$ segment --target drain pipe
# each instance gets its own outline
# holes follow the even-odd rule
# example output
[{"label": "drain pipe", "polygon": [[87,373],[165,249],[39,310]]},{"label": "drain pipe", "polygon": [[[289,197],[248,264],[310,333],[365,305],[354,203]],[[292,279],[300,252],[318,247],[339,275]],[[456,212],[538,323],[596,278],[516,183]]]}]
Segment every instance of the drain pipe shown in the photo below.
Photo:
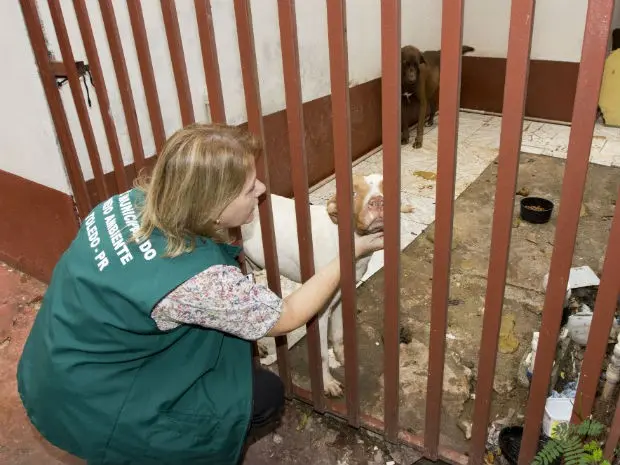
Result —
[{"label": "drain pipe", "polygon": [[620,332],[617,337],[618,342],[615,344],[614,348],[606,373],[606,381],[604,386],[602,395],[603,399],[608,400],[612,395],[617,385],[620,380]]}]

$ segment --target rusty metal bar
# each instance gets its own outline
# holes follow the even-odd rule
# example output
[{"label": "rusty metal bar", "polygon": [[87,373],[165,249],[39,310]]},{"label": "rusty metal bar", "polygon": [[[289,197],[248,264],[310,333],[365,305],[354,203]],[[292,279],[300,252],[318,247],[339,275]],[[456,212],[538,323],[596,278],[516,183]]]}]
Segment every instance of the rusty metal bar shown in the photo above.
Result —
[{"label": "rusty metal bar", "polygon": [[[195,11],[197,22],[200,41],[205,78],[209,100],[210,113],[212,122],[222,124],[226,124],[226,116],[221,85],[221,81],[217,51],[214,34],[213,21],[210,0],[194,0]],[[233,228],[229,230],[231,235],[238,245],[242,245],[242,237],[240,228]],[[244,253],[242,250],[239,259],[243,272],[246,273]]]},{"label": "rusty metal bar", "polygon": [[105,82],[96,46],[88,12],[84,0],[74,0],[73,4],[80,32],[95,85],[94,85],[106,137],[114,169],[117,192],[122,192],[127,190],[129,184],[126,175],[117,133],[111,112],[110,105]]},{"label": "rusty metal bar", "polygon": [[225,107],[222,94],[221,83],[217,50],[214,33],[212,13],[210,0],[196,0],[194,1],[204,69],[210,110],[211,116],[211,120],[216,123],[226,123]]},{"label": "rusty metal bar", "polygon": [[[441,411],[445,354],[445,337],[447,322],[450,275],[452,228],[454,201],[460,92],[463,19],[463,0],[443,0],[442,15],[440,94],[439,111],[441,118],[438,136],[438,169],[436,199],[435,232],[430,340],[429,345],[429,363],[427,387],[427,398],[425,418],[425,455],[432,460],[437,460],[441,418]],[[424,120],[417,123],[424,124]]]},{"label": "rusty metal bar", "polygon": [[166,137],[153,68],[142,8],[141,4],[141,0],[127,0],[127,7],[130,20],[144,90],[157,154],[164,144]]},{"label": "rusty metal bar", "polygon": [[37,9],[36,0],[20,0],[20,5],[41,81],[46,97],[60,148],[80,218],[83,219],[90,211],[92,207],[68,122],[56,82],[48,56],[48,52],[39,14]]},{"label": "rusty metal bar", "polygon": [[[605,357],[608,344],[608,336],[611,330],[620,292],[620,233],[620,209],[616,207],[609,236],[605,259],[602,272],[601,281],[598,291],[591,325],[586,349],[583,360],[572,418],[572,423],[579,423],[583,419],[588,417],[591,413],[594,403],[603,361]],[[620,188],[616,198],[620,200]]]},{"label": "rusty metal bar", "polygon": [[401,0],[385,0],[381,3],[382,71],[382,122],[384,193],[384,232],[385,236],[384,259],[384,406],[385,437],[389,442],[397,442],[399,427],[399,346],[400,276],[400,213],[401,181],[400,176],[401,154],[400,134],[401,114],[401,60],[400,56],[401,28]]},{"label": "rusty metal bar", "polygon": [[347,40],[346,31],[346,0],[327,0],[327,14],[331,88],[332,123],[334,144],[336,183],[336,195],[338,214],[339,247],[341,276],[341,297],[343,318],[345,362],[345,376],[347,415],[349,424],[357,428],[360,423],[359,384],[359,365],[358,361],[356,325],[355,262],[353,236],[354,230],[352,196],[353,189],[352,180],[352,159],[349,92]]},{"label": "rusty metal bar", "polygon": [[111,0],[99,0],[99,4],[117,81],[123,108],[135,166],[137,174],[144,166],[144,152],[140,130],[135,108],[133,96],[121,41],[113,7]]},{"label": "rusty metal bar", "polygon": [[[271,290],[281,296],[281,288],[272,212],[267,153],[266,149],[255,51],[251,12],[248,0],[234,0],[234,7],[244,89],[248,118],[248,128],[263,142],[263,151],[262,160],[257,161],[257,176],[266,186],[265,199],[259,204],[259,213],[263,243],[268,285]],[[287,396],[292,394],[292,384],[289,363],[288,345],[286,336],[276,337],[277,354],[279,374],[285,385]]]},{"label": "rusty metal bar", "polygon": [[195,119],[189,82],[183,47],[176,8],[174,0],[160,0],[166,34],[178,96],[182,122],[183,126],[193,123]]},{"label": "rusty metal bar", "polygon": [[109,197],[108,189],[105,183],[101,161],[87,107],[85,103],[79,76],[75,65],[75,61],[62,10],[59,0],[48,0],[49,7],[53,24],[55,29],[70,88],[89,157],[99,198],[102,201]]},{"label": "rusty metal bar", "polygon": [[[291,157],[291,174],[294,194],[301,277],[303,283],[313,276],[315,272],[311,221],[309,203],[309,192],[304,125],[301,82],[295,10],[295,0],[278,0],[278,12],[283,64],[288,134]],[[314,408],[319,411],[323,411],[323,383],[321,365],[320,336],[318,323],[319,319],[316,315],[307,325],[308,351],[308,360]]]},{"label": "rusty metal bar", "polygon": [[[467,457],[460,453],[445,447],[440,446],[438,449],[438,456],[440,460],[452,465],[467,465]],[[380,435],[383,435],[385,431],[385,426],[384,422],[371,416],[361,413],[360,416],[360,426],[365,429]],[[415,435],[405,430],[400,430],[398,434],[398,441],[410,446],[419,451],[423,451],[424,447],[424,442],[423,437]],[[347,411],[346,406],[343,402],[327,399],[325,410],[337,417],[346,420],[347,418]],[[293,391],[296,399],[302,402],[312,405],[312,393],[296,385]]]},{"label": "rusty metal bar", "polygon": [[512,2],[502,117],[498,168],[489,263],[481,344],[479,352],[478,372],[472,434],[469,453],[469,463],[473,465],[483,463],[493,390],[493,383],[496,365],[497,351],[509,256],[513,211],[518,171],[529,67],[529,59],[534,18],[535,0]]},{"label": "rusty metal bar", "polygon": [[620,395],[619,397],[616,406],[615,412],[611,427],[609,431],[604,451],[604,457],[609,461],[611,461],[620,443]]},{"label": "rusty metal bar", "polygon": [[525,416],[526,420],[519,458],[519,465],[525,465],[530,463],[536,452],[551,371],[556,351],[556,346],[560,327],[563,302],[573,256],[581,205],[583,197],[602,75],[606,55],[611,18],[614,4],[614,0],[589,0],[585,31],[569,140],[568,152],[563,183],[553,251],[547,288],[545,298],[539,344],[536,356],[528,403]]}]

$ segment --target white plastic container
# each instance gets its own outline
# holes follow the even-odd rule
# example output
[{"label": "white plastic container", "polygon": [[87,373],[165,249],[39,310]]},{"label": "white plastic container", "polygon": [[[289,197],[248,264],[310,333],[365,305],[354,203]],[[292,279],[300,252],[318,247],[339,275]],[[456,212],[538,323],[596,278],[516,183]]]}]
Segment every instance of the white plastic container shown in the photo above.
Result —
[{"label": "white plastic container", "polygon": [[549,437],[556,437],[554,430],[559,424],[570,422],[573,406],[574,399],[566,398],[555,398],[549,397],[546,402],[542,427],[545,435]]},{"label": "white plastic container", "polygon": [[584,303],[580,310],[580,311],[570,316],[566,325],[569,332],[569,335],[574,342],[582,346],[586,347],[593,316],[593,312]]}]

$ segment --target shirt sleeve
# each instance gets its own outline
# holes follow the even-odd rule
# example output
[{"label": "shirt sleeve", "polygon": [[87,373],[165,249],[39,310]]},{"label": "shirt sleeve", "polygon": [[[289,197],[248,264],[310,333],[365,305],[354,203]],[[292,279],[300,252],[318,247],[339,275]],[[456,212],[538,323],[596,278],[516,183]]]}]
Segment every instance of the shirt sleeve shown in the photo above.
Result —
[{"label": "shirt sleeve", "polygon": [[155,306],[151,315],[160,330],[171,330],[182,324],[191,324],[222,331],[247,340],[256,340],[265,336],[278,320],[282,311],[282,300],[275,294],[264,286],[253,283],[245,277],[238,267],[223,265],[215,265],[189,279],[171,292]]}]

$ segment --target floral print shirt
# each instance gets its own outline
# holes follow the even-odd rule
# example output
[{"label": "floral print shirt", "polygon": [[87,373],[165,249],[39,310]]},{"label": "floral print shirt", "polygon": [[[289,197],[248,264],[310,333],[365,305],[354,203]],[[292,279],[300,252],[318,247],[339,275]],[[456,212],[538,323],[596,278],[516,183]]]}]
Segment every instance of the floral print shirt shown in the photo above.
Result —
[{"label": "floral print shirt", "polygon": [[184,324],[197,325],[225,332],[247,340],[257,340],[265,336],[278,320],[282,310],[282,300],[270,290],[249,280],[237,267],[225,265],[215,265],[194,276],[169,293],[154,308],[151,315],[160,330],[167,331]]}]

